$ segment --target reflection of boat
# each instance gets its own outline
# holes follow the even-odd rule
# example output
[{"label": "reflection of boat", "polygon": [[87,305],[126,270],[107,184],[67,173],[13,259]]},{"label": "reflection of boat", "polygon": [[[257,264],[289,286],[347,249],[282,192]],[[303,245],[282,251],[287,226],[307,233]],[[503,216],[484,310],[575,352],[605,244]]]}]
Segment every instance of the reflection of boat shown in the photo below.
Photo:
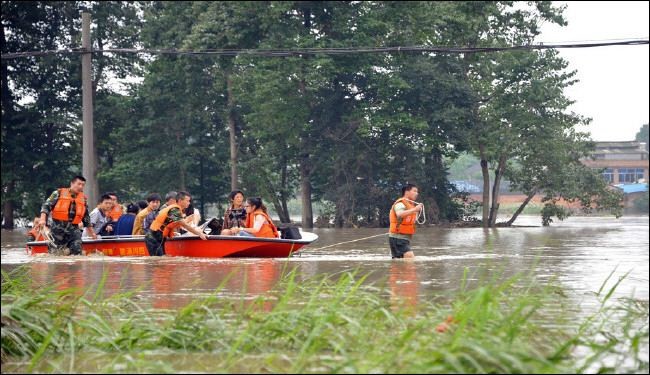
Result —
[{"label": "reflection of boat", "polygon": [[[202,257],[211,258],[234,257],[257,257],[261,258],[286,257],[299,252],[302,247],[318,239],[316,234],[308,232],[300,232],[303,239],[282,239],[211,235],[207,236],[209,240],[202,240],[197,236],[178,236],[165,241],[165,254],[171,256]],[[98,239],[82,239],[82,249],[86,254],[99,253],[109,256],[148,256],[149,254],[145,245],[144,236],[123,236]],[[27,242],[27,251],[32,254],[47,253],[47,241],[42,241]]]}]

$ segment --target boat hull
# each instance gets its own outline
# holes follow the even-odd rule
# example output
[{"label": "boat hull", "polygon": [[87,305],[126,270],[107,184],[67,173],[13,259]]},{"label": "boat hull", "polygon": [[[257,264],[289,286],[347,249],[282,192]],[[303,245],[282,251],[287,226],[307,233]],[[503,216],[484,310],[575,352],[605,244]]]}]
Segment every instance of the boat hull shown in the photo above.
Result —
[{"label": "boat hull", "polygon": [[[312,233],[302,232],[303,239],[293,240],[262,238],[256,238],[210,235],[206,241],[194,236],[182,236],[170,239],[165,242],[165,254],[171,256],[213,258],[234,257],[247,257],[266,258],[287,257],[297,253],[306,245],[316,240],[318,236]],[[109,256],[150,256],[146,247],[143,236],[133,236],[135,237],[100,239],[94,240],[90,239],[82,241],[82,251],[87,255],[99,253]],[[48,253],[47,242],[43,241],[27,242],[27,251],[32,254]]]}]

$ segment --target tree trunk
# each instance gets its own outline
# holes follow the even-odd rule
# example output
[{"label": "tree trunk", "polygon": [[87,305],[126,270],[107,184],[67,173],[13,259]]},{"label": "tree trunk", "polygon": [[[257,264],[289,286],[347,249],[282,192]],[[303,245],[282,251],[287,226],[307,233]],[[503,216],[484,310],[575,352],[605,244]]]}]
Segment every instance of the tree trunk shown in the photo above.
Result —
[{"label": "tree trunk", "polygon": [[313,228],[313,215],[312,211],[311,188],[310,176],[311,176],[309,153],[303,148],[306,148],[306,142],[303,137],[302,143],[303,149],[301,153],[300,171],[301,183],[301,192],[302,214],[302,225],[303,229],[308,229]]},{"label": "tree trunk", "polygon": [[500,155],[500,156],[496,171],[495,172],[495,177],[492,194],[492,205],[490,210],[489,221],[489,226],[494,228],[499,207],[499,203],[498,202],[500,194],[500,184],[503,174],[505,170],[506,160],[506,154],[504,153]]},{"label": "tree trunk", "polygon": [[274,208],[274,210],[278,213],[279,219],[281,223],[289,223],[291,222],[289,217],[287,213],[283,210],[282,204],[280,200],[275,194],[271,194],[271,202]]},{"label": "tree trunk", "polygon": [[[2,142],[12,143],[8,140],[16,136],[12,128],[14,113],[14,100],[8,84],[8,64],[3,63],[1,67],[1,91],[2,115],[3,131]],[[3,228],[8,229],[13,229],[14,223],[14,203],[11,197],[15,184],[14,179],[5,185],[4,176],[3,177],[2,187],[6,192],[6,199],[3,205],[3,211],[2,215],[4,220]],[[5,168],[10,169],[15,166],[9,164],[9,160],[3,160],[3,173]],[[2,29],[2,39],[3,53],[6,45],[6,39],[3,27]]]},{"label": "tree trunk", "polygon": [[482,204],[483,202],[482,211],[482,226],[486,229],[489,225],[489,212],[490,202],[489,197],[490,187],[489,176],[488,163],[486,159],[485,150],[485,144],[479,144],[480,159],[481,170],[483,178],[483,195]]},{"label": "tree trunk", "polygon": [[231,191],[237,190],[238,186],[237,156],[236,128],[234,102],[234,98],[232,90],[232,79],[229,73],[226,73],[227,95],[227,106],[228,116],[227,120],[229,129],[230,155],[231,169]]},{"label": "tree trunk", "polygon": [[[2,225],[2,229],[14,229],[14,202],[10,199],[6,199],[3,205],[3,212],[2,214],[4,222]],[[6,189],[7,197],[9,197],[13,194],[15,186],[15,181],[12,180],[7,186]]]},{"label": "tree trunk", "polygon": [[537,192],[537,188],[535,188],[531,192],[520,206],[515,212],[512,217],[508,220],[506,224],[507,226],[511,226],[527,205],[535,195]]},{"label": "tree trunk", "polygon": [[280,217],[284,217],[286,221],[282,221],[285,222],[290,223],[291,219],[289,214],[287,202],[287,193],[288,173],[287,168],[288,168],[286,160],[286,155],[283,155],[283,160],[281,174],[281,179],[280,202],[280,210],[281,214],[279,213]]}]

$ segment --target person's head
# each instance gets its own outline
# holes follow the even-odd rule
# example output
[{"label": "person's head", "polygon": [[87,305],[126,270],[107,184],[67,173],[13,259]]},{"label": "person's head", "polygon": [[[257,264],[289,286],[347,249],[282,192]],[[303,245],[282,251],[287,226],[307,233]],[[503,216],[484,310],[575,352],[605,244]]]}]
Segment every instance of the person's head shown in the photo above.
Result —
[{"label": "person's head", "polygon": [[140,210],[145,209],[148,205],[147,201],[145,200],[139,200],[137,203],[138,207]]},{"label": "person's head", "polygon": [[188,192],[184,191],[179,191],[176,196],[176,203],[180,206],[183,211],[190,205],[191,200],[191,196]]},{"label": "person's head", "polygon": [[127,206],[127,214],[137,214],[140,210],[139,206],[137,204],[130,202]]},{"label": "person's head", "polygon": [[148,207],[152,210],[157,210],[160,206],[162,198],[161,198],[160,194],[156,193],[151,193],[153,194],[148,195],[146,199],[148,204]]},{"label": "person's head", "polygon": [[114,202],[112,198],[109,194],[103,194],[100,198],[98,205],[99,209],[105,212],[110,210],[114,207]]},{"label": "person's head", "polygon": [[252,197],[254,198],[249,198],[248,197],[247,202],[244,206],[244,209],[245,207],[247,213],[251,213],[259,209],[266,213],[266,208],[263,203],[261,198],[259,197]]},{"label": "person's head", "polygon": [[82,176],[81,175],[77,175],[72,178],[70,182],[70,190],[75,193],[82,193],[86,183],[86,179]]},{"label": "person's head", "polygon": [[186,215],[192,215],[194,212],[193,200],[190,196],[190,202],[188,206],[184,211]]},{"label": "person's head", "polygon": [[238,190],[233,190],[229,195],[230,200],[233,206],[236,207],[241,207],[244,201],[244,196],[242,191]]},{"label": "person's head", "polygon": [[118,205],[118,197],[116,193],[112,192],[107,192],[109,193],[106,193],[112,200],[114,204],[115,205],[113,206]]},{"label": "person's head", "polygon": [[172,204],[176,202],[178,198],[177,197],[177,192],[175,191],[171,191],[166,194],[165,199],[166,204]]},{"label": "person's head", "polygon": [[413,184],[408,183],[402,187],[402,197],[415,201],[417,199],[419,192],[417,186]]}]

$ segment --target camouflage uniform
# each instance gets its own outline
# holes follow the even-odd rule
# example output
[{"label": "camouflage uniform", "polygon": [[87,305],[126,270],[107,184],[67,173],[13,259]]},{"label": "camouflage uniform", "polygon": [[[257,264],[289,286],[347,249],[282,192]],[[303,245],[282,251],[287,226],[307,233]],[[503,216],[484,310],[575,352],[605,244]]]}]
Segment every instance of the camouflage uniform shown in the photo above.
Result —
[{"label": "camouflage uniform", "polygon": [[160,229],[156,231],[151,230],[145,234],[145,243],[149,252],[149,256],[160,256],[165,255],[164,246],[164,241],[163,234],[165,227],[171,223],[183,220],[183,215],[180,209],[176,208],[171,208],[167,213],[167,217],[164,222]]},{"label": "camouflage uniform", "polygon": [[[76,204],[73,199],[69,208],[69,217],[68,221],[60,221],[52,218],[49,224],[54,243],[48,244],[48,253],[58,255],[82,255],[81,236],[81,230],[77,224],[71,224],[76,214]],[[41,213],[48,215],[57,204],[59,197],[59,189],[55,190],[41,207]],[[87,201],[86,199],[85,204],[86,209],[82,221],[84,227],[90,226],[90,220]],[[73,197],[77,195],[71,192]]]}]

